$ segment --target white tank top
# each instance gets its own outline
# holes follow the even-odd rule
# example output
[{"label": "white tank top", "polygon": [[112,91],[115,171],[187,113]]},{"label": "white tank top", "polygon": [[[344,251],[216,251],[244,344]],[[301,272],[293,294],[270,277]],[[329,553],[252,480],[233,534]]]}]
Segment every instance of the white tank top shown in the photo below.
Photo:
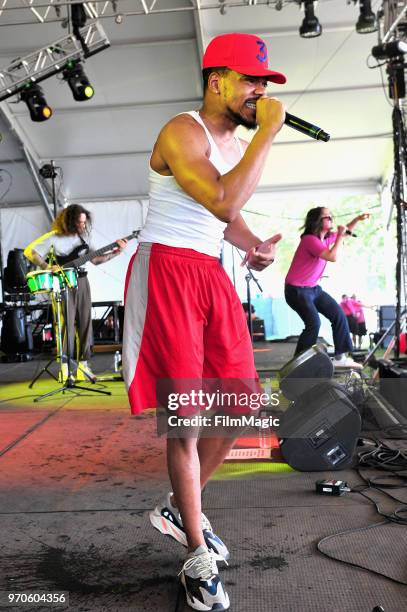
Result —
[{"label": "white tank top", "polygon": [[[218,257],[220,253],[224,231],[227,224],[216,218],[212,213],[186,193],[179,185],[174,177],[161,175],[152,169],[150,164],[149,176],[150,190],[150,199],[146,222],[138,237],[139,242],[149,242],[184,248],[189,248],[205,254]],[[226,174],[235,166],[224,160],[212,136],[197,111],[191,111],[183,114],[189,114],[203,127],[207,136],[211,150],[209,159],[221,175]],[[235,137],[241,156],[243,156],[243,150],[239,139]]]}]

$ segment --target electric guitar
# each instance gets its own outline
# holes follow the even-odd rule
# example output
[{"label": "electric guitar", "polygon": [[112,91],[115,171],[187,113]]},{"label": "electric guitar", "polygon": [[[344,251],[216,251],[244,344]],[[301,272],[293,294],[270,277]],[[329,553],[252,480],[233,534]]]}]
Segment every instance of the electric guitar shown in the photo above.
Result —
[{"label": "electric guitar", "polygon": [[[56,258],[59,265],[63,268],[78,268],[95,257],[102,255],[118,246],[116,241],[97,250],[80,255],[78,254],[84,249],[83,245],[80,245],[74,249],[67,256],[59,256]],[[129,241],[137,237],[140,231],[141,230],[135,230],[129,235],[122,239],[128,241]]]}]

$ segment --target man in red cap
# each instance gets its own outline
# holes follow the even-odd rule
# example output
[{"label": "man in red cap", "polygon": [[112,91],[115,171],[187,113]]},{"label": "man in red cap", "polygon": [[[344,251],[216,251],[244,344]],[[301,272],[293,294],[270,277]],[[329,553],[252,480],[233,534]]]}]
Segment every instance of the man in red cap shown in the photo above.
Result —
[{"label": "man in red cap", "polygon": [[[219,261],[222,239],[247,252],[244,261],[254,270],[261,271],[273,262],[280,233],[264,240],[253,234],[239,213],[257,187],[272,143],[284,122],[285,114],[281,101],[266,96],[268,81],[285,84],[286,76],[268,68],[267,48],[264,41],[254,35],[233,33],[219,36],[210,42],[203,59],[204,100],[201,109],[176,115],[161,129],[150,160],[150,203],[146,223],[139,236],[140,245],[130,264],[127,276],[123,355],[123,371],[133,414],[138,414],[145,408],[158,407],[161,381],[171,382],[173,391],[181,389],[182,381],[231,380],[257,380],[251,343],[243,310],[237,295]],[[168,469],[173,490],[150,514],[150,520],[159,531],[174,538],[188,548],[188,554],[180,574],[189,605],[196,610],[225,610],[229,608],[229,599],[218,575],[217,561],[229,559],[229,552],[201,510],[201,490],[233,445],[234,438],[219,434],[201,438],[192,431],[191,435],[166,438]],[[234,135],[239,124],[251,129],[258,128],[249,144]],[[182,416],[181,408],[174,414],[174,400],[181,395],[174,392],[166,395],[173,402],[165,404],[168,414]]]}]

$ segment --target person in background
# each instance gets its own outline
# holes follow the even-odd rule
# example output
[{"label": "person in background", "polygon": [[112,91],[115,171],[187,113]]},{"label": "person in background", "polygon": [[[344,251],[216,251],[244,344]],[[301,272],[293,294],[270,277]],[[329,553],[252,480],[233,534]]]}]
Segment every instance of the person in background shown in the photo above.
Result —
[{"label": "person in background", "polygon": [[344,313],[337,302],[326,292],[318,284],[328,261],[335,262],[342,246],[343,240],[347,230],[351,231],[357,223],[368,218],[369,214],[364,213],[359,215],[345,226],[338,226],[337,230],[333,231],[333,219],[328,207],[316,207],[309,210],[306,216],[300,243],[295,253],[285,280],[285,298],[287,303],[301,318],[305,326],[299,338],[295,351],[296,355],[316,344],[321,323],[319,313],[323,314],[331,322],[334,342],[334,366],[338,368],[344,367],[361,369],[362,365],[357,363],[348,355],[353,349],[348,323]]},{"label": "person in background", "polygon": [[342,296],[342,302],[341,300],[340,305],[347,319],[350,332],[352,335],[353,344],[356,345],[356,341],[358,330],[356,315],[356,309],[354,303],[355,302],[344,293]]},{"label": "person in background", "polygon": [[[246,319],[250,318],[249,317],[249,312],[248,303],[243,301],[242,306],[245,313]],[[253,304],[251,304],[250,307],[250,313],[251,313],[250,317],[253,321],[254,320],[258,318],[255,311]]]},{"label": "person in background", "polygon": [[359,301],[354,293],[351,298],[355,312],[354,316],[355,316],[357,330],[356,333],[358,341],[358,348],[360,349],[362,348],[363,338],[367,333],[366,322],[363,307],[371,307],[364,305],[360,300]]},{"label": "person in background", "polygon": [[[68,262],[83,254],[95,250],[92,243],[91,230],[91,213],[79,204],[72,204],[60,211],[53,222],[51,231],[42,235],[30,243],[24,250],[24,256],[41,269],[45,270],[49,269],[58,274],[57,257],[63,258]],[[66,293],[68,318],[65,322],[64,355],[61,366],[62,380],[66,380],[68,376],[68,367],[67,358],[74,359],[75,329],[76,323],[79,343],[78,350],[79,362],[76,377],[78,381],[90,380],[95,381],[96,377],[92,371],[88,362],[91,356],[93,340],[92,319],[91,309],[92,305],[90,286],[85,268],[77,268],[77,287],[69,288]],[[120,254],[126,246],[126,240],[117,240],[117,247],[111,251],[91,259],[92,263],[96,265],[106,262]]]}]

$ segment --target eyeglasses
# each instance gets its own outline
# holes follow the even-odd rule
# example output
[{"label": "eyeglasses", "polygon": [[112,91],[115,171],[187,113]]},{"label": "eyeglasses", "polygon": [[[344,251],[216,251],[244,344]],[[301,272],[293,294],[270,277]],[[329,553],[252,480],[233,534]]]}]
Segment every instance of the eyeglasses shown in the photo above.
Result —
[{"label": "eyeglasses", "polygon": [[327,219],[331,221],[332,221],[332,216],[324,216],[320,218],[322,219],[321,220]]}]

